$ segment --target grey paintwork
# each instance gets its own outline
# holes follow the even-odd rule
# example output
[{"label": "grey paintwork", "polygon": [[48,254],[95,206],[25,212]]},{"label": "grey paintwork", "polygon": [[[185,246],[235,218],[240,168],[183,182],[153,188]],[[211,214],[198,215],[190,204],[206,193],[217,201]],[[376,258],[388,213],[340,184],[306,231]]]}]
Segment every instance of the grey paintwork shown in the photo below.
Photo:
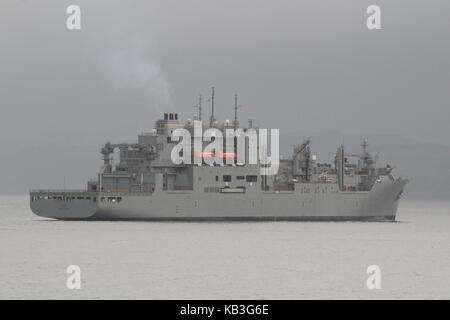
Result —
[{"label": "grey paintwork", "polygon": [[[167,114],[163,120],[158,120],[154,132],[140,135],[136,144],[107,144],[102,149],[104,164],[97,179],[89,181],[87,190],[76,191],[64,190],[31,190],[30,195],[30,205],[33,212],[39,216],[59,219],[136,220],[328,220],[361,220],[390,221],[395,220],[399,199],[407,180],[393,177],[390,168],[377,168],[367,151],[367,142],[363,144],[363,153],[359,155],[345,155],[342,145],[338,150],[334,164],[320,164],[310,154],[309,140],[294,148],[293,159],[282,161],[278,174],[264,179],[259,174],[260,165],[230,166],[216,166],[174,165],[170,160],[170,151],[175,144],[169,138],[172,128],[181,126],[175,114]],[[121,157],[114,167],[110,156],[115,148],[119,148]],[[347,163],[347,157],[356,156],[359,164]],[[257,181],[247,181],[246,176],[257,176]],[[224,175],[231,176],[231,181],[225,181]],[[190,123],[183,126],[192,130]],[[229,127],[228,122],[220,128]]]}]

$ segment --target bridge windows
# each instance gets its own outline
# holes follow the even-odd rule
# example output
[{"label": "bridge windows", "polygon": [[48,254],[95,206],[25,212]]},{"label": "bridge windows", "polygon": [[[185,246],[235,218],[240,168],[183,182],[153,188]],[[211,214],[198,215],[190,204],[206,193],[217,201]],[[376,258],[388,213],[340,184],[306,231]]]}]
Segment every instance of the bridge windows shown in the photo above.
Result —
[{"label": "bridge windows", "polygon": [[255,175],[247,175],[246,177],[246,181],[249,182],[257,182],[257,176]]},{"label": "bridge windows", "polygon": [[232,176],[230,175],[223,175],[223,181],[226,182],[231,182],[232,178]]}]

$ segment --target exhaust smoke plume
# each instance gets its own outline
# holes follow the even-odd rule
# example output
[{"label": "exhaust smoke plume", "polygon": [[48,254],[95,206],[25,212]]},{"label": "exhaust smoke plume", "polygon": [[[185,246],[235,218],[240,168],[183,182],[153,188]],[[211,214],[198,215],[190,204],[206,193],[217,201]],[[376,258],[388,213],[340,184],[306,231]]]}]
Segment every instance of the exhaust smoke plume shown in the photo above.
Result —
[{"label": "exhaust smoke plume", "polygon": [[140,91],[149,100],[149,104],[153,107],[155,112],[160,113],[164,110],[173,109],[172,86],[166,78],[163,72],[160,64],[157,60],[155,50],[145,41],[136,38],[131,40],[128,39],[122,42],[123,47],[113,49],[105,55],[104,65],[110,81],[115,90],[122,91]]}]

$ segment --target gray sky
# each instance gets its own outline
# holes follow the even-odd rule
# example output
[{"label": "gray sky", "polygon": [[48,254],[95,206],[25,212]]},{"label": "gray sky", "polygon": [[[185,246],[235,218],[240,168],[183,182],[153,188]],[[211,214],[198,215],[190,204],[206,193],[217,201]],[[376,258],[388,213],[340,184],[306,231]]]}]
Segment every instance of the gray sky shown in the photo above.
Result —
[{"label": "gray sky", "polygon": [[[450,4],[448,0],[434,1],[316,1],[207,0],[185,1],[85,1],[79,0],[61,1],[2,0],[0,4],[0,142],[4,153],[11,144],[18,144],[25,148],[45,143],[62,142],[74,143],[134,140],[138,132],[148,131],[163,110],[177,110],[184,118],[191,117],[198,94],[209,95],[211,84],[216,87],[217,115],[221,120],[232,118],[233,94],[237,92],[243,105],[242,120],[253,116],[262,127],[321,131],[330,130],[353,133],[376,133],[397,134],[423,141],[450,145]],[[82,11],[82,31],[68,31],[65,26],[66,9],[69,4],[78,4]],[[366,27],[366,7],[371,4],[379,4],[382,11],[382,31],[369,31]],[[205,101],[205,113],[210,115]]]}]

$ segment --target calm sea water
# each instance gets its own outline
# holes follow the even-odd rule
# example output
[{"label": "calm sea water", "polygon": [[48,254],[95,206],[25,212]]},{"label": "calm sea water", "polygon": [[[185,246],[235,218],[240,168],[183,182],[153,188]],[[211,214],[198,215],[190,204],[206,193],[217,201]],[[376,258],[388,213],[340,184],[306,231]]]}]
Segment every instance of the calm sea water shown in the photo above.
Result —
[{"label": "calm sea water", "polygon": [[[113,298],[162,299],[283,299],[345,298],[382,299],[450,298],[450,202],[431,202],[405,201],[400,205],[397,223],[321,222],[179,223],[175,222],[65,222],[43,219],[33,215],[29,209],[27,197],[1,196],[0,201],[0,299],[60,299],[102,299]],[[66,267],[77,264],[81,269],[82,286],[80,290],[69,290],[66,286]],[[381,290],[368,290],[366,286],[366,267],[376,264],[381,268]]]}]

